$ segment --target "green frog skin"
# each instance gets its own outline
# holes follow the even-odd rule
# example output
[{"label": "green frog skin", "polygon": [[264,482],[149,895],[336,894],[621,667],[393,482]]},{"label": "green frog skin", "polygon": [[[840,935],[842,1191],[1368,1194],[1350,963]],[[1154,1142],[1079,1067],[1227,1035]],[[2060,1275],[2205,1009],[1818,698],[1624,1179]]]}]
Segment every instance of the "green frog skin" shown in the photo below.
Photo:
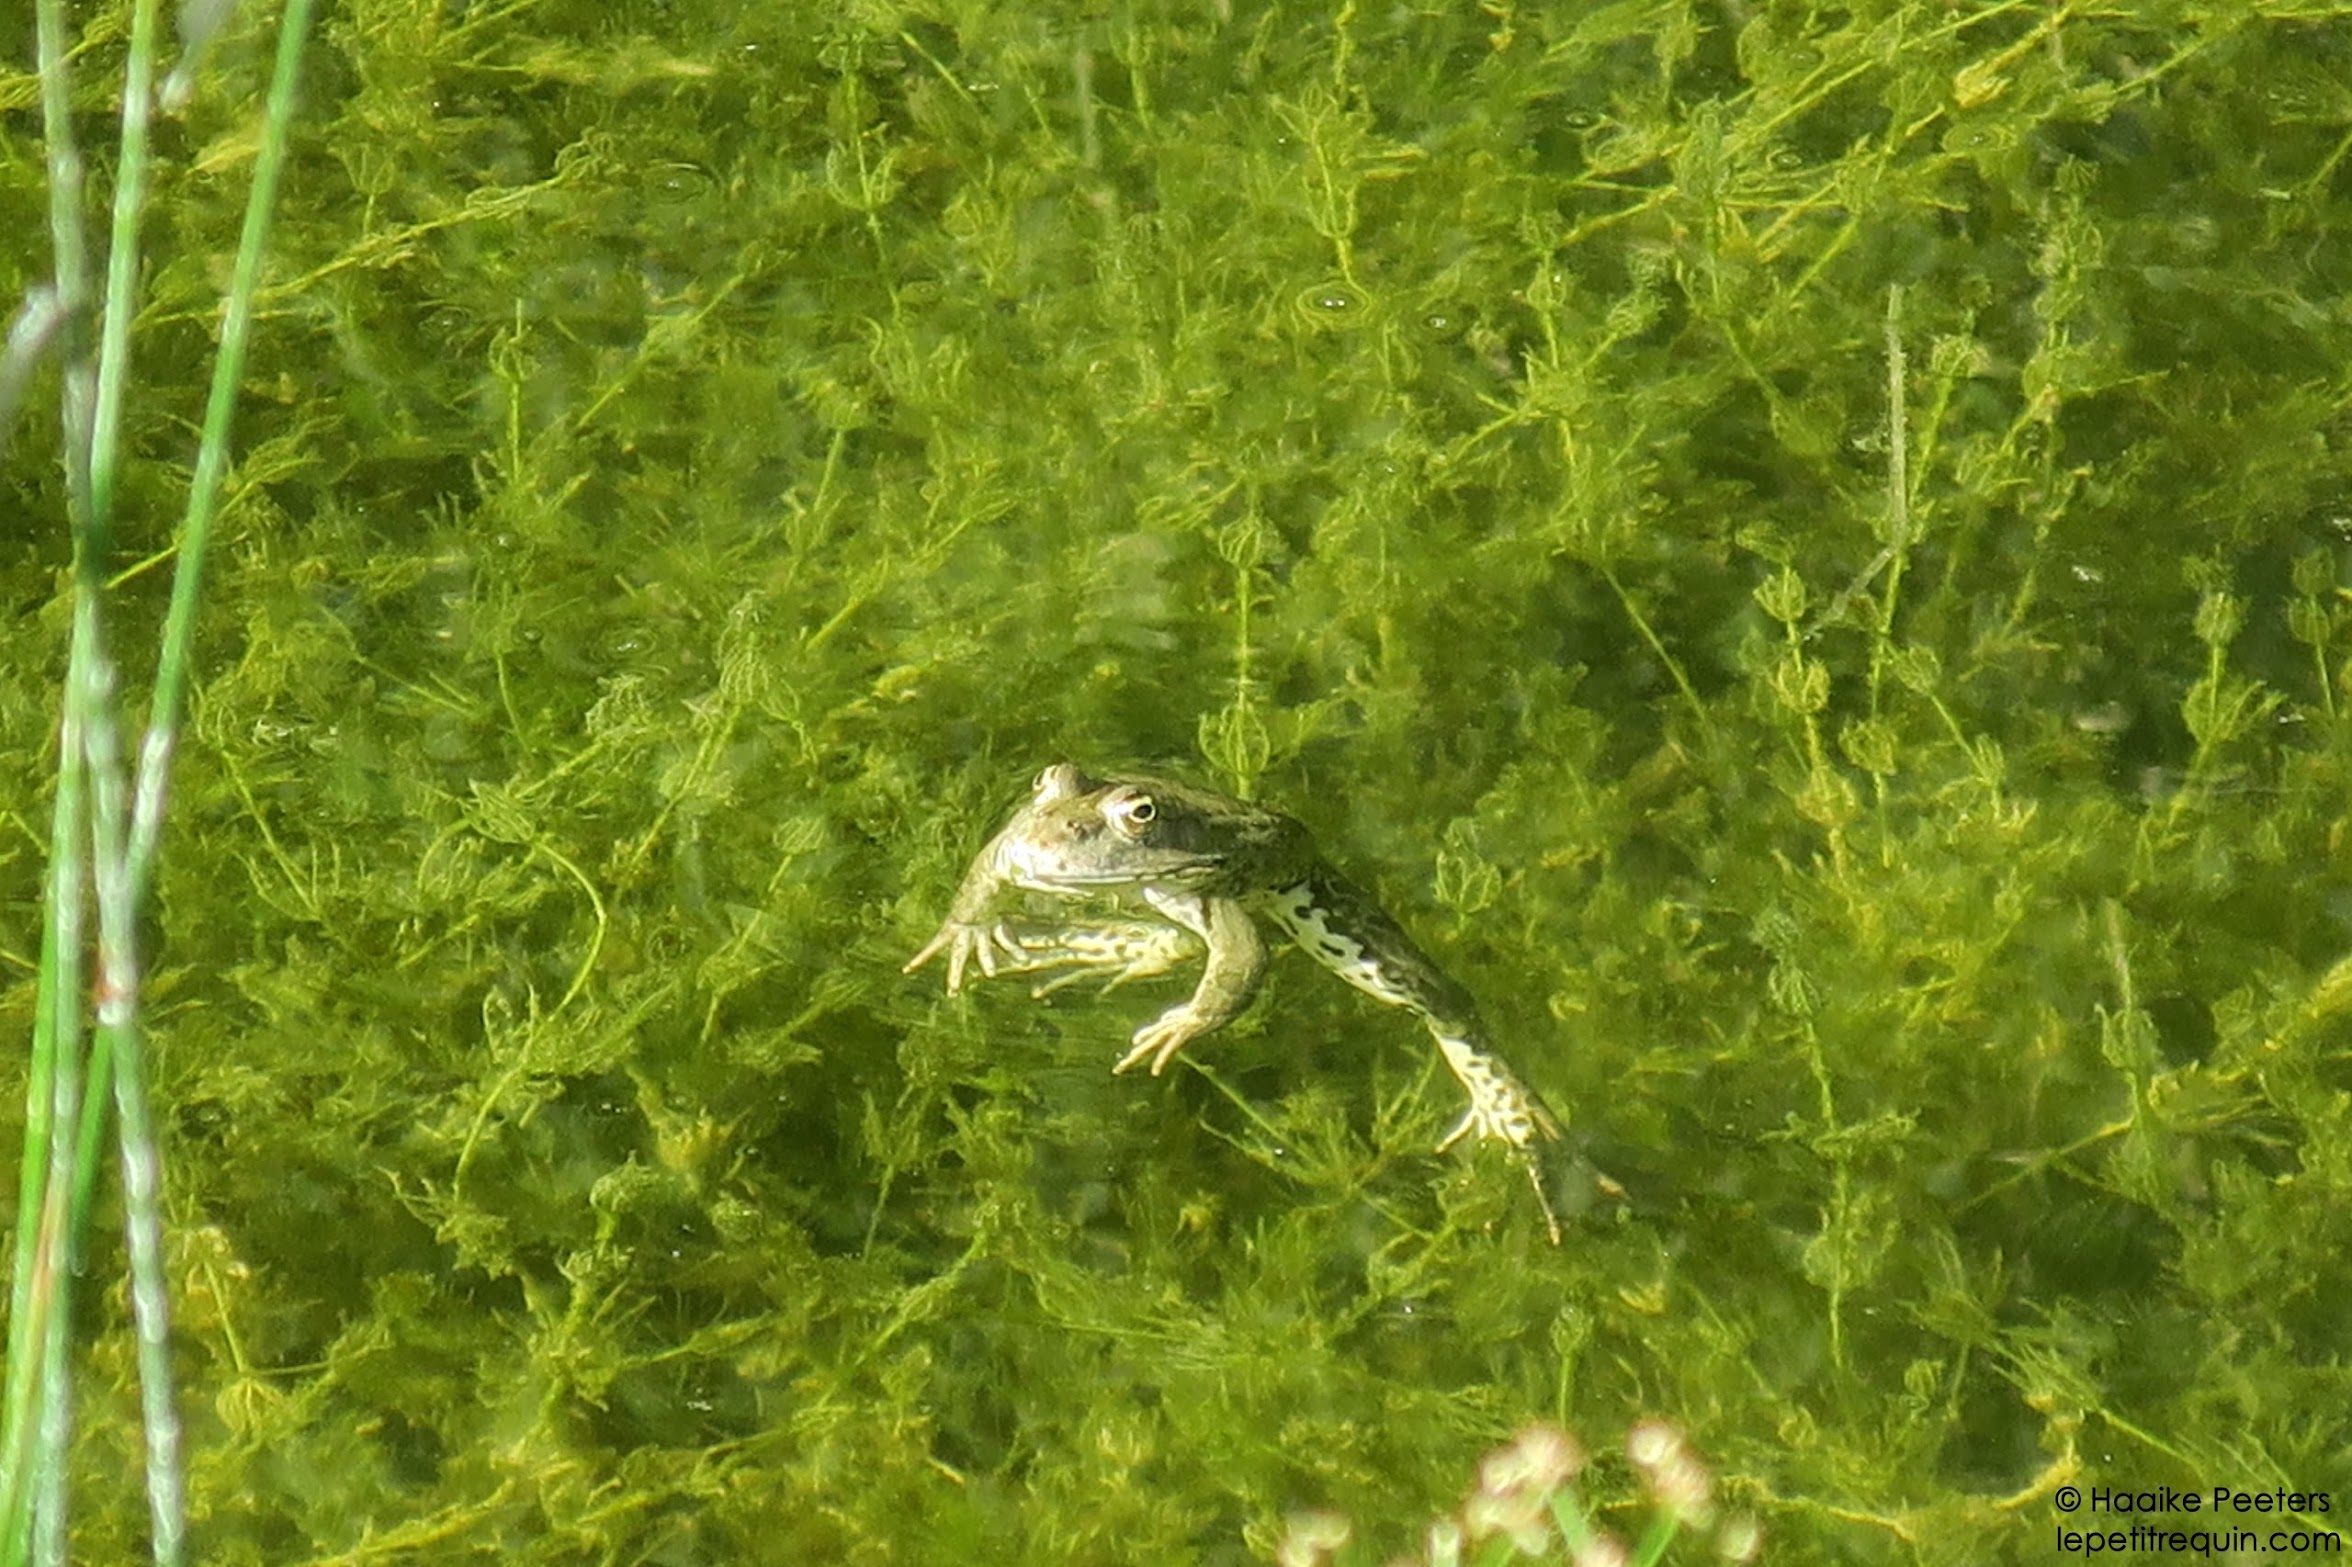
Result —
[{"label": "green frog skin", "polygon": [[[1255,916],[1268,916],[1314,958],[1353,987],[1420,1017],[1468,1098],[1468,1109],[1439,1145],[1441,1152],[1470,1134],[1502,1144],[1529,1173],[1556,1245],[1561,1235],[1532,1156],[1536,1143],[1560,1136],[1557,1120],[1489,1046],[1471,996],[1433,963],[1372,897],[1324,865],[1303,825],[1283,814],[1195,786],[1139,775],[1089,776],[1067,762],[1041,771],[1031,796],[974,859],[937,934],[904,966],[910,974],[944,953],[947,991],[957,993],[975,964],[983,976],[1068,971],[1038,988],[1039,995],[1092,973],[1109,973],[1109,986],[1167,971],[1200,950],[1206,958],[1194,993],[1137,1030],[1115,1073],[1146,1063],[1157,1076],[1188,1043],[1228,1023],[1251,1003],[1269,959]],[[1168,923],[1107,919],[1044,930],[998,917],[999,902],[1013,889],[1073,898],[1137,895]]]}]

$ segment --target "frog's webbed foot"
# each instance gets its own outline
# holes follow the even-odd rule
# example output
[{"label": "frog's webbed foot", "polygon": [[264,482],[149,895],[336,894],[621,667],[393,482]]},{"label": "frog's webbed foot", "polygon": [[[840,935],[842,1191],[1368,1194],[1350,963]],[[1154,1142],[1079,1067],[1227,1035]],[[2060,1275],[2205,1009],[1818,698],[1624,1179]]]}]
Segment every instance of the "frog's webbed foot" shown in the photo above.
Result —
[{"label": "frog's webbed foot", "polygon": [[1470,1102],[1463,1115],[1437,1146],[1442,1153],[1473,1133],[1482,1141],[1498,1142],[1527,1175],[1554,1246],[1562,1243],[1561,1223],[1546,1190],[1536,1150],[1539,1143],[1559,1140],[1562,1134],[1558,1122],[1529,1088],[1498,1058],[1469,1040],[1433,1029],[1432,1033],[1447,1063],[1468,1094]]},{"label": "frog's webbed foot", "polygon": [[944,951],[947,962],[946,989],[950,995],[960,992],[967,969],[976,962],[983,977],[994,977],[1001,968],[1008,968],[1026,956],[1019,937],[1009,924],[1002,922],[983,924],[950,920],[903,967],[903,972],[913,973]]},{"label": "frog's webbed foot", "polygon": [[1558,1124],[1538,1101],[1514,1079],[1507,1077],[1474,1082],[1465,1075],[1463,1080],[1471,1095],[1471,1102],[1457,1122],[1438,1143],[1436,1152],[1445,1152],[1474,1132],[1481,1141],[1497,1141],[1516,1151],[1560,1137]]},{"label": "frog's webbed foot", "polygon": [[1159,1076],[1178,1052],[1190,1041],[1214,1029],[1220,1020],[1204,1020],[1188,1000],[1172,1008],[1134,1033],[1132,1049],[1113,1066],[1114,1074],[1122,1073],[1149,1059],[1151,1075]]}]

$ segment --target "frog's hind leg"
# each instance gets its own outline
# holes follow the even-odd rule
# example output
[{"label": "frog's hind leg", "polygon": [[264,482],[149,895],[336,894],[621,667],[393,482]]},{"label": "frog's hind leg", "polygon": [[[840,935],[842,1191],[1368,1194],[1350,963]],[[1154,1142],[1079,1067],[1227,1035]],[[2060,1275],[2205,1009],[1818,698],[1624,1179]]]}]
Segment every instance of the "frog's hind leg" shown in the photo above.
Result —
[{"label": "frog's hind leg", "polygon": [[1447,1065],[1467,1093],[1470,1105],[1437,1148],[1441,1153],[1474,1131],[1481,1140],[1499,1142],[1528,1174],[1555,1245],[1561,1238],[1560,1222],[1544,1189],[1534,1150],[1536,1143],[1560,1138],[1560,1125],[1531,1089],[1485,1044],[1472,997],[1433,963],[1370,896],[1337,876],[1321,873],[1271,896],[1267,909],[1303,949],[1352,986],[1388,1004],[1404,1007],[1423,1019]]},{"label": "frog's hind leg", "polygon": [[1469,1109],[1440,1146],[1441,1151],[1472,1131],[1516,1149],[1559,1135],[1557,1123],[1533,1093],[1485,1043],[1474,1003],[1466,991],[1443,973],[1368,895],[1334,876],[1320,875],[1273,895],[1268,909],[1304,949],[1350,984],[1384,1002],[1408,1009],[1423,1019],[1447,1064],[1470,1097]]}]

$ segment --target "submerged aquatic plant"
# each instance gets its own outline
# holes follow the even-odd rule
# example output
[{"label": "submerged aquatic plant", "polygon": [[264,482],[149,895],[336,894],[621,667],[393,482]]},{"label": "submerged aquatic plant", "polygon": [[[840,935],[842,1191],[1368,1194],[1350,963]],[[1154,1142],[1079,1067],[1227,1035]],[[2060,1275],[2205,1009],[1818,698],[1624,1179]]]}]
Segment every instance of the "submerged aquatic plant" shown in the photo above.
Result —
[{"label": "submerged aquatic plant", "polygon": [[[1677,1410],[1779,1555],[1885,1563],[2020,1555],[2071,1483],[2347,1487],[2346,1267],[2346,615],[2352,12],[2309,6],[1523,5],[444,4],[351,0],[321,18],[202,602],[168,846],[139,922],[192,1534],[217,1562],[1190,1561],[1272,1549],[1285,1511],[1312,1501],[1391,1541],[1460,1503],[1462,1459],[1535,1420],[1590,1433]],[[1546,1244],[1498,1172],[1426,1157],[1450,1110],[1411,1027],[1297,977],[1148,1092],[1108,1074],[1137,1008],[1071,991],[949,999],[896,973],[1021,778],[1063,755],[1197,772],[1296,816],[1480,997],[1499,1044],[1634,1199]],[[179,478],[240,213],[268,16],[241,9],[152,141],[149,250],[111,572],[124,646],[162,618]],[[62,466],[10,463],[0,589],[0,1016],[33,1027],[48,831],[22,819],[59,792],[54,699],[73,618]],[[75,1544],[94,1560],[143,1548],[137,1341],[128,1298],[85,1289]],[[17,294],[50,277],[39,159],[0,160],[0,281]],[[130,11],[93,10],[70,128],[108,112]],[[1632,1550],[1644,1519],[1613,1461],[1588,1491]],[[33,147],[24,76],[0,78],[1,131]]]}]

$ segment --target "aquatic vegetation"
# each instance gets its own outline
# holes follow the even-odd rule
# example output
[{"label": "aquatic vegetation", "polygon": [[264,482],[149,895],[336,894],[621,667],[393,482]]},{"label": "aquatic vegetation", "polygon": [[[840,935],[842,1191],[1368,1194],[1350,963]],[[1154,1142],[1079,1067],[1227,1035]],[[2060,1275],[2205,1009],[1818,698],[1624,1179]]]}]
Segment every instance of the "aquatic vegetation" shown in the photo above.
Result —
[{"label": "aquatic vegetation", "polygon": [[[985,6],[350,2],[321,18],[265,280],[148,938],[150,1039],[196,1554],[236,1562],[1228,1561],[1271,1556],[1302,1509],[1418,1550],[1481,1454],[1535,1421],[1590,1434],[1669,1417],[1774,1557],[1869,1562],[2005,1560],[2047,1540],[2062,1485],[2349,1488],[2342,1219],[2352,1178],[2346,723],[2351,8],[2233,5]],[[1026,780],[1058,756],[1176,771],[1293,814],[1478,997],[1497,1045],[1632,1195],[1549,1244],[1494,1152],[1427,1157],[1458,1107],[1417,1030],[1300,968],[1148,1093],[1107,1073],[1144,1005],[994,986],[954,1000],[898,971]],[[242,7],[157,143],[113,585],[131,634],[156,619],[270,34]],[[53,435],[23,425],[4,471],[0,639],[0,1016],[30,1034],[69,561]],[[128,1303],[87,1289],[78,1552],[128,1561],[146,1531]],[[0,283],[14,299],[50,273],[29,82],[8,76]],[[86,17],[92,84],[123,46],[108,7]]]}]

